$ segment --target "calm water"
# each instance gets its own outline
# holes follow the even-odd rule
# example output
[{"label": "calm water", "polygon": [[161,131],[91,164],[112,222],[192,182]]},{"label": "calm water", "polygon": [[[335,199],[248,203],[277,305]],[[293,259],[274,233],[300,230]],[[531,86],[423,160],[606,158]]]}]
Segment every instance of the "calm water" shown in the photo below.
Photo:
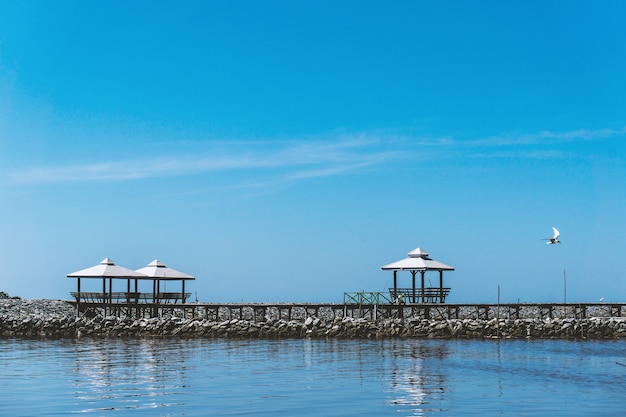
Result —
[{"label": "calm water", "polygon": [[626,363],[626,342],[516,341],[434,341],[430,340],[340,341],[289,340],[285,341],[182,340],[75,340],[34,341],[0,339],[0,416],[55,416],[82,413],[96,415],[205,416],[299,416],[379,416],[383,415],[452,416],[484,415],[539,416],[626,416],[626,367],[615,362]]}]

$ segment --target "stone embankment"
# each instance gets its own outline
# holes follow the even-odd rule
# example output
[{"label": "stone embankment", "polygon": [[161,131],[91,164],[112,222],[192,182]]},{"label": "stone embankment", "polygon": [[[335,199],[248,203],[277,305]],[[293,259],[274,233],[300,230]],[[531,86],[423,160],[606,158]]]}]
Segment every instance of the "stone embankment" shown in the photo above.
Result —
[{"label": "stone embankment", "polygon": [[364,318],[341,317],[336,318],[311,316],[296,320],[280,320],[268,318],[262,321],[235,319],[215,321],[204,318],[163,317],[134,319],[114,316],[77,317],[74,307],[64,301],[3,299],[0,302],[0,337],[55,338],[96,337],[188,337],[261,338],[440,338],[475,339],[497,337],[518,339],[523,338],[598,339],[613,339],[626,338],[626,317],[592,317],[583,319],[567,318],[496,319],[484,320],[467,318],[453,319],[392,318],[375,321]]}]

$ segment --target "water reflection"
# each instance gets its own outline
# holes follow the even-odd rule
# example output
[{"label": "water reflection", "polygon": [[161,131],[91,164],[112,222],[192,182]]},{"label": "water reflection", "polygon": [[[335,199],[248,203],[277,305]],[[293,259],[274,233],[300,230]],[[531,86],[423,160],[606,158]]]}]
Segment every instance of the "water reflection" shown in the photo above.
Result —
[{"label": "water reflection", "polygon": [[187,377],[186,360],[187,350],[181,349],[175,341],[169,343],[153,340],[94,340],[88,341],[83,340],[75,346],[75,355],[74,370],[75,398],[81,401],[79,406],[84,407],[81,412],[166,407],[182,404],[179,397],[183,395]]},{"label": "water reflection", "polygon": [[[443,372],[438,368],[437,364],[448,356],[448,347],[441,343],[426,341],[391,340],[383,343],[383,351],[388,360],[390,368],[386,372],[386,378],[385,383],[394,395],[390,403],[396,406],[408,407],[407,409],[412,415],[421,416],[429,412],[434,411],[433,402],[441,403],[446,390],[446,380]],[[444,411],[440,409],[436,411]]]},{"label": "water reflection", "polygon": [[[400,412],[418,416],[426,415],[435,411],[443,411],[441,405],[448,390],[445,371],[441,365],[449,355],[450,344],[439,341],[417,340],[349,341],[334,340],[321,341],[301,340],[302,360],[305,370],[318,370],[317,377],[323,376],[328,382],[338,378],[339,373],[345,373],[353,382],[378,380],[382,381],[382,388],[388,395],[387,407],[395,408]],[[325,364],[330,368],[328,377],[318,372]],[[293,351],[293,346],[281,344],[282,348]],[[284,352],[275,352],[280,355]]]},{"label": "water reflection", "polygon": [[570,416],[587,415],[622,415],[624,402],[622,393],[626,387],[623,368],[615,363],[624,359],[624,342],[507,341],[365,340],[282,340],[278,341],[196,340],[92,340],[38,341],[4,340],[0,338],[0,399],[0,415],[50,416],[87,412],[97,415],[135,411],[150,415],[249,415],[273,417],[277,415],[329,415],[374,416],[395,414],[423,416],[444,415],[484,415],[484,410],[505,414]]}]

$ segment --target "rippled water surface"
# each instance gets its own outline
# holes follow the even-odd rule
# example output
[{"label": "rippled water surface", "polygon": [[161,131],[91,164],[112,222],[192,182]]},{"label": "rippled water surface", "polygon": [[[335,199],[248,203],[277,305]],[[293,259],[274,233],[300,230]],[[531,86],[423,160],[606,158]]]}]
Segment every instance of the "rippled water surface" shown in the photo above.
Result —
[{"label": "rippled water surface", "polygon": [[315,340],[249,341],[200,339],[188,340],[118,340],[26,340],[0,340],[0,416],[54,416],[82,413],[93,415],[116,415],[135,414],[155,416],[279,416],[371,416],[392,415],[443,416],[477,415],[626,416],[626,365],[626,341],[485,341],[391,340],[381,341],[341,340],[319,341]]}]

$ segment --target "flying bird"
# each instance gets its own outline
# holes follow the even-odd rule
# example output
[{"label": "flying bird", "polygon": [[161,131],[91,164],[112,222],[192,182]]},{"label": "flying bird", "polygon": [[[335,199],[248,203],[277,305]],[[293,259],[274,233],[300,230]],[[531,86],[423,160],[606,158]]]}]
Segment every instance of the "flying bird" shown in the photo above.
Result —
[{"label": "flying bird", "polygon": [[552,227],[553,233],[554,233],[552,238],[543,239],[543,240],[547,240],[546,244],[554,244],[561,243],[558,239],[560,235],[560,232],[554,227]]}]

